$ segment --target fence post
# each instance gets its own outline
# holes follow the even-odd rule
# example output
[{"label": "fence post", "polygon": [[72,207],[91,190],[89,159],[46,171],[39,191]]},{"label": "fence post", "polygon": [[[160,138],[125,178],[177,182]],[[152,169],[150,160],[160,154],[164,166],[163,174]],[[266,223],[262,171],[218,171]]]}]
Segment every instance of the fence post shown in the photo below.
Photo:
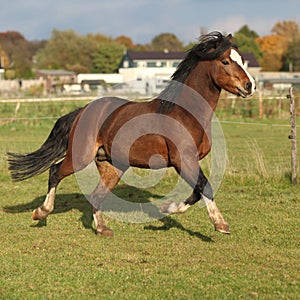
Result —
[{"label": "fence post", "polygon": [[294,98],[293,87],[291,87],[289,91],[289,93],[288,97],[290,100],[290,110],[291,130],[291,135],[289,135],[289,139],[291,139],[292,143],[291,163],[292,169],[292,183],[293,185],[297,183],[297,177],[296,152],[296,124],[295,107]]},{"label": "fence post", "polygon": [[262,119],[263,117],[263,99],[262,94],[262,90],[260,87],[259,92],[259,118]]}]

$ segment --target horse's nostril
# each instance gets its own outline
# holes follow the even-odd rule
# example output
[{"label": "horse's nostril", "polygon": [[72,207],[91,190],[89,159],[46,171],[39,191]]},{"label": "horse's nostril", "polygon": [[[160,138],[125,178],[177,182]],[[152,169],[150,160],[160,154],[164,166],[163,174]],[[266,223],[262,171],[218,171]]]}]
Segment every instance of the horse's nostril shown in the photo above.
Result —
[{"label": "horse's nostril", "polygon": [[252,83],[249,81],[245,83],[245,89],[250,92],[251,92],[252,87]]}]

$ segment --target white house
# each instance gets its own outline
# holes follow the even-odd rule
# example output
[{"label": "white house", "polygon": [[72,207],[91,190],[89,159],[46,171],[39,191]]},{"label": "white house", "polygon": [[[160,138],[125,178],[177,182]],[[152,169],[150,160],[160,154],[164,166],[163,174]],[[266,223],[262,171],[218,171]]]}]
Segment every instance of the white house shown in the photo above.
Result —
[{"label": "white house", "polygon": [[[177,67],[186,56],[186,52],[173,52],[165,51],[161,52],[155,51],[127,51],[123,57],[117,74],[78,74],[77,78],[77,82],[82,85],[86,84],[91,85],[99,85],[104,82],[111,85],[116,85],[113,89],[117,94],[130,93],[137,93],[142,95],[151,96],[159,93],[167,84],[170,79],[171,75],[175,72]],[[249,72],[254,76],[259,73],[260,68],[255,58],[252,53],[244,53]],[[111,93],[111,90],[107,91]]]}]

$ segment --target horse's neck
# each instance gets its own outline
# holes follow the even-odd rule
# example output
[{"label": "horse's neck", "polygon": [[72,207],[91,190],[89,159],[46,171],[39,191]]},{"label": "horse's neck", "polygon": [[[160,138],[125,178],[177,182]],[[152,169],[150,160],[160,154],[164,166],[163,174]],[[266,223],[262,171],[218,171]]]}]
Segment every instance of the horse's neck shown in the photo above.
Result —
[{"label": "horse's neck", "polygon": [[209,71],[211,62],[207,62],[200,62],[192,71],[187,78],[184,84],[193,90],[195,95],[199,95],[197,97],[193,97],[196,105],[199,99],[198,97],[204,98],[214,112],[217,105],[221,90],[218,89],[212,80],[211,76]]}]

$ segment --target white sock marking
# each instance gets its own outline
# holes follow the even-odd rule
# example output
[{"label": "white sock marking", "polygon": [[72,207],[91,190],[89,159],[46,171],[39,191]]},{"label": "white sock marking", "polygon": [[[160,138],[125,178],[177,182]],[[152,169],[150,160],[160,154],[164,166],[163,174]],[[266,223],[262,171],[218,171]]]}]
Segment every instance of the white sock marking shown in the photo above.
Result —
[{"label": "white sock marking", "polygon": [[182,202],[178,205],[177,212],[179,213],[183,213],[192,205],[186,204],[184,204],[184,202]]},{"label": "white sock marking", "polygon": [[43,206],[47,211],[51,212],[53,210],[54,206],[54,202],[55,198],[56,188],[54,187],[52,187],[49,192],[46,196],[46,198],[43,204]]}]

